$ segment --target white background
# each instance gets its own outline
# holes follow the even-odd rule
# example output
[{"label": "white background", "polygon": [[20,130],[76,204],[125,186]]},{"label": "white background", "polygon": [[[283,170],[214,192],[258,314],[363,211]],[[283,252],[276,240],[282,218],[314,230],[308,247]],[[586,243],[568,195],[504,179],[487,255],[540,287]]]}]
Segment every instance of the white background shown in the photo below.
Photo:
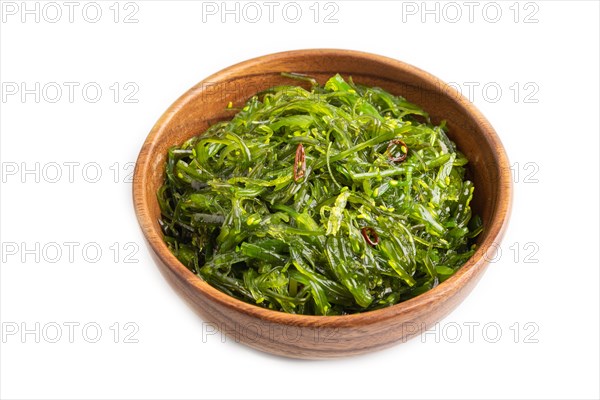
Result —
[{"label": "white background", "polygon": [[[599,5],[596,1],[574,2],[546,1],[528,2],[466,3],[337,1],[332,5],[316,4],[320,12],[315,23],[314,2],[297,2],[303,14],[296,24],[294,10],[280,2],[269,22],[268,6],[258,1],[263,18],[254,24],[255,10],[239,6],[239,23],[232,13],[221,23],[222,3],[147,1],[98,3],[103,15],[93,24],[95,7],[79,1],[70,23],[67,4],[57,3],[63,17],[54,24],[57,8],[38,1],[39,16],[24,14],[21,2],[3,1],[0,33],[1,127],[1,289],[0,394],[2,398],[393,398],[599,398],[598,150],[599,124]],[[401,345],[369,355],[333,361],[310,362],[285,359],[257,352],[214,333],[163,280],[146,247],[132,208],[130,174],[139,149],[155,121],[177,97],[201,79],[236,62],[272,52],[316,47],[347,48],[381,54],[411,63],[460,88],[484,113],[499,133],[514,166],[515,194],[511,223],[497,259],[468,299],[432,332]],[[333,11],[336,22],[324,23],[325,16]],[[213,6],[219,7],[215,15],[202,14]],[[54,103],[57,86],[62,88],[62,97]],[[92,344],[97,326],[103,334]],[[103,92],[93,104],[97,85]],[[75,88],[71,103],[67,84]],[[33,90],[22,98],[22,89]]]}]

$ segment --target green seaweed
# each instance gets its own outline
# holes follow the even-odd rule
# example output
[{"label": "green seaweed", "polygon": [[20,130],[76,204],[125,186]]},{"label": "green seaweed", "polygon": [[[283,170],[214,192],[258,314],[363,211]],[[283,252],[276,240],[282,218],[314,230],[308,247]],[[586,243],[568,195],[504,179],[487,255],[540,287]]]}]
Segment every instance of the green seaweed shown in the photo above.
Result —
[{"label": "green seaweed", "polygon": [[336,74],[320,87],[313,78],[292,74],[282,75],[311,83],[310,90],[299,86],[278,86],[252,97],[232,119],[214,124],[204,132],[169,150],[164,184],[157,193],[161,211],[160,224],[168,247],[187,268],[218,289],[241,300],[266,308],[295,314],[340,315],[378,309],[399,303],[431,289],[452,275],[476,251],[472,239],[482,231],[481,218],[472,216],[470,205],[474,189],[472,182],[466,179],[466,158],[446,136],[444,123],[436,127],[419,107],[381,89],[361,86]]}]

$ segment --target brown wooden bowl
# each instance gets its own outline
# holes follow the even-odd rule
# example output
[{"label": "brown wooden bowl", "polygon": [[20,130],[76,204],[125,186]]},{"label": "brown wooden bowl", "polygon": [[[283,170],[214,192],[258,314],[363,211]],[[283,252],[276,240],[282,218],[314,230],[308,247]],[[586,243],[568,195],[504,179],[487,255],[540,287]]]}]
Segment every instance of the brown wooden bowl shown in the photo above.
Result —
[{"label": "brown wooden bowl", "polygon": [[[178,99],[160,118],[148,136],[139,154],[134,175],[133,194],[135,211],[145,237],[156,254],[163,273],[203,317],[235,340],[260,350],[289,357],[315,359],[348,356],[381,349],[419,334],[450,313],[474,287],[487,266],[486,251],[498,245],[509,218],[512,194],[509,164],[504,148],[491,125],[471,103],[456,91],[435,77],[417,68],[399,61],[377,55],[347,50],[316,49],[277,53],[249,60],[227,68],[203,80]],[[412,299],[384,309],[345,316],[313,316],[295,315],[266,309],[235,299],[204,282],[177,260],[164,243],[158,221],[160,214],[156,193],[163,181],[167,149],[203,131],[216,121],[231,118],[233,112],[226,109],[229,102],[239,106],[257,92],[281,84],[298,84],[297,80],[281,77],[280,72],[304,73],[316,78],[322,84],[335,73],[352,77],[356,83],[380,87],[419,105],[430,114],[434,124],[446,119],[449,136],[470,161],[469,171],[475,186],[473,210],[482,217],[485,231],[477,238],[479,249],[453,276],[433,289]]]}]

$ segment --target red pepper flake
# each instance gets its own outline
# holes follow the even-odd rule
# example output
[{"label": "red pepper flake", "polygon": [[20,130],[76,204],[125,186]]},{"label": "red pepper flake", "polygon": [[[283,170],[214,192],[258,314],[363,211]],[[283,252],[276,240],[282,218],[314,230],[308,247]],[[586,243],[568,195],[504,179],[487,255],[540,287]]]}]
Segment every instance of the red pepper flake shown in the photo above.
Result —
[{"label": "red pepper flake", "polygon": [[[393,162],[398,163],[405,161],[408,155],[408,147],[405,142],[399,139],[394,139],[389,142],[387,150],[389,160]],[[393,152],[394,148],[400,146],[400,153],[397,157]]]},{"label": "red pepper flake", "polygon": [[299,143],[296,151],[293,172],[294,181],[297,182],[305,176],[306,168],[305,151],[302,143]]},{"label": "red pepper flake", "polygon": [[379,237],[376,231],[373,227],[367,226],[369,227],[363,227],[361,230],[363,236],[369,245],[374,246],[376,246],[379,242]]}]

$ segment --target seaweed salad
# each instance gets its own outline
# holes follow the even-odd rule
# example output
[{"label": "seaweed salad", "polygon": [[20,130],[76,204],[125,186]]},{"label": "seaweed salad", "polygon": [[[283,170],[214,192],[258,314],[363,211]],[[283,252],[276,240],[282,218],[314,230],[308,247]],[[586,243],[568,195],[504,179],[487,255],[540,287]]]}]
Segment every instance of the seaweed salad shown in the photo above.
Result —
[{"label": "seaweed salad", "polygon": [[286,77],[300,79],[309,89],[291,85],[274,87],[250,98],[231,120],[219,122],[180,145],[169,149],[164,183],[158,192],[161,214],[160,223],[166,243],[174,255],[197,276],[228,295],[258,306],[289,313],[316,315],[341,315],[368,311],[393,305],[428,291],[452,275],[475,251],[474,239],[482,230],[481,218],[472,215],[470,204],[475,189],[466,176],[466,158],[446,135],[444,122],[434,125],[425,111],[405,99],[378,88],[362,86],[337,74],[322,86],[308,76],[284,73]]}]

